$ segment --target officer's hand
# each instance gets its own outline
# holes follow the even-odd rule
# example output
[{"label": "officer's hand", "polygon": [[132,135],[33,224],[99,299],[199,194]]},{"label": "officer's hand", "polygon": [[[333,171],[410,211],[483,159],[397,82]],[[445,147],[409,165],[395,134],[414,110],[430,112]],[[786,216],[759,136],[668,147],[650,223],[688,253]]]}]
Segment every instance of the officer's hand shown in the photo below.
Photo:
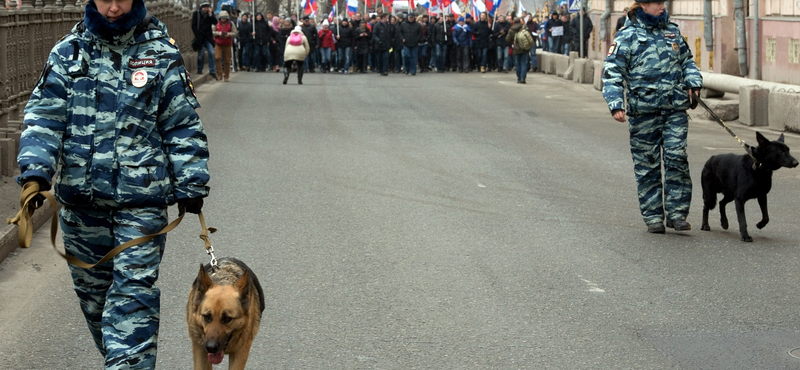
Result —
[{"label": "officer's hand", "polygon": [[701,88],[700,88],[694,87],[696,88],[692,88],[689,90],[690,100],[690,106],[691,110],[696,108],[698,104],[698,100],[697,99],[699,96]]},{"label": "officer's hand", "polygon": [[187,212],[195,214],[199,214],[203,206],[203,198],[194,198],[190,199],[184,199],[178,200],[178,204],[179,214],[183,215],[186,211]]},{"label": "officer's hand", "polygon": [[[27,184],[28,183],[33,182],[38,184],[39,190],[41,192],[50,190],[51,187],[49,183],[43,179],[37,177],[33,177],[28,180]],[[32,207],[32,209],[37,209],[41,207],[44,203],[46,199],[43,195],[37,193],[29,202],[29,207]]]},{"label": "officer's hand", "polygon": [[619,122],[625,122],[625,111],[623,110],[616,110],[612,112],[612,115],[615,120]]},{"label": "officer's hand", "polygon": [[221,36],[223,37],[227,37],[227,32],[223,32],[225,31],[221,32]]}]

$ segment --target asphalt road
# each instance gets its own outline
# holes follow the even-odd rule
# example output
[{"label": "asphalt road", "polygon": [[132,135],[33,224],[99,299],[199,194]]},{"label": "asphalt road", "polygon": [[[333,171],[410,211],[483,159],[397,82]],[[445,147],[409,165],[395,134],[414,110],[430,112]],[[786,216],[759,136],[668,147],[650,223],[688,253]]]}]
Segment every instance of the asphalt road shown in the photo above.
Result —
[{"label": "asphalt road", "polygon": [[[639,215],[626,126],[611,120],[599,93],[590,87],[539,74],[529,76],[527,85],[516,85],[513,74],[350,75],[306,74],[304,86],[280,85],[281,74],[238,73],[227,83],[207,84],[198,89],[212,153],[212,192],[204,209],[208,223],[221,231],[211,237],[219,256],[239,257],[254,269],[264,286],[267,306],[248,366],[257,369],[796,369],[800,362],[788,352],[800,346],[797,287],[800,283],[797,223],[800,182],[799,169],[777,170],[770,198],[771,223],[762,231],[751,227],[754,243],[740,243],[734,216],[731,231],[720,230],[715,212],[712,232],[700,232],[701,194],[699,174],[705,160],[715,153],[742,152],[735,141],[713,122],[695,120],[690,123],[689,149],[695,194],[689,219],[694,231],[648,235]],[[0,265],[0,367],[7,369],[99,369],[102,363],[84,325],[65,264],[50,250],[44,227],[31,249],[20,251]],[[170,235],[161,271],[162,315],[158,361],[161,369],[190,369],[191,353],[184,316],[188,291],[200,263],[208,262],[198,235],[200,225],[191,217]],[[761,217],[755,201],[746,204],[751,226]],[[734,129],[748,142],[756,143],[751,129],[736,125]],[[800,149],[800,138],[789,134],[787,144]]]}]

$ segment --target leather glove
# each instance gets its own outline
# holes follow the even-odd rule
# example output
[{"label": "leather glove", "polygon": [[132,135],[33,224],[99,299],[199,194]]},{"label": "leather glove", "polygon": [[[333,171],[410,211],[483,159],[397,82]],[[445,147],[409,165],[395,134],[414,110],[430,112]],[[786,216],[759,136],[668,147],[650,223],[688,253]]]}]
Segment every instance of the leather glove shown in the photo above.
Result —
[{"label": "leather glove", "polygon": [[694,87],[689,89],[690,101],[690,106],[691,110],[696,108],[698,104],[698,100],[697,99],[699,96],[701,88]]},{"label": "leather glove", "polygon": [[[28,179],[27,183],[33,182],[37,183],[39,187],[39,191],[48,191],[51,187],[49,183],[43,179],[38,177],[32,177]],[[46,199],[42,194],[36,194],[29,202],[29,207],[36,209],[40,208],[44,203]]]},{"label": "leather glove", "polygon": [[184,199],[178,200],[178,204],[179,214],[182,215],[186,212],[195,214],[199,214],[203,206],[203,198],[192,198],[190,199]]}]

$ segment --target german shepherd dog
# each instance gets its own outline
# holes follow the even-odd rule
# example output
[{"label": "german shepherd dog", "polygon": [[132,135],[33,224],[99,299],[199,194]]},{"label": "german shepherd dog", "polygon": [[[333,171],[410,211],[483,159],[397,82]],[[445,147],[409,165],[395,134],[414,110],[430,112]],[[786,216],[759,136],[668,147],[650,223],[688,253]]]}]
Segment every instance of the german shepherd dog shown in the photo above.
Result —
[{"label": "german shepherd dog", "polygon": [[701,230],[711,230],[708,221],[708,212],[716,207],[717,193],[723,193],[723,198],[719,203],[722,228],[727,230],[729,226],[725,208],[729,202],[734,201],[736,209],[742,242],[752,242],[752,238],[748,233],[744,205],[747,200],[756,198],[761,209],[762,219],[755,225],[760,229],[766,226],[769,221],[767,202],[767,195],[772,186],[772,175],[774,171],[782,167],[793,168],[798,166],[798,161],[790,155],[788,146],[784,144],[784,137],[782,133],[777,141],[769,141],[757,131],[756,135],[758,146],[752,149],[752,153],[759,164],[753,167],[753,159],[748,155],[724,154],[712,156],[706,163],[702,171],[702,184],[704,205]]},{"label": "german shepherd dog", "polygon": [[211,370],[212,366],[222,362],[224,354],[229,354],[229,370],[244,370],[252,343],[258,331],[264,306],[264,295],[258,279],[251,269],[242,262],[233,258],[220,258],[215,269],[208,265],[202,265],[190,291],[186,311],[189,336],[193,346],[194,370]]}]

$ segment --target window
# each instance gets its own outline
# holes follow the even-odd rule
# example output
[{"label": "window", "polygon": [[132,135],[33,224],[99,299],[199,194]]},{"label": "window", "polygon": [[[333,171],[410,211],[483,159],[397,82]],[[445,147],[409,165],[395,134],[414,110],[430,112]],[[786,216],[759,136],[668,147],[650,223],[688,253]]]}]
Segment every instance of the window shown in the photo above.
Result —
[{"label": "window", "polygon": [[800,39],[790,39],[789,44],[789,50],[788,57],[789,63],[800,64]]},{"label": "window", "polygon": [[776,62],[776,39],[774,38],[767,38],[766,41],[766,51],[765,49],[766,54],[765,57],[767,62],[772,62],[772,63]]}]

